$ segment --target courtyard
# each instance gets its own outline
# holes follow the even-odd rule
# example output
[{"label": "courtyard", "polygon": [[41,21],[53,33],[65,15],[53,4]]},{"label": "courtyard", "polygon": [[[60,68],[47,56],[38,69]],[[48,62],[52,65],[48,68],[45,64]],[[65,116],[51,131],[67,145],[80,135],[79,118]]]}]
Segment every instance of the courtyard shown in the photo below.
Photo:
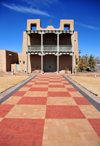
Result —
[{"label": "courtyard", "polygon": [[0,93],[10,88],[11,87],[12,87],[17,84],[28,78],[30,76],[25,75],[27,76],[23,76],[13,75],[15,76],[9,75],[0,75]]},{"label": "courtyard", "polygon": [[7,146],[45,146],[100,146],[100,112],[80,93],[64,78],[60,75],[54,74],[48,74],[38,75],[21,88],[6,100],[0,104],[0,145]]},{"label": "courtyard", "polygon": [[100,97],[100,77],[96,77],[95,79],[95,76],[70,76],[71,79],[75,81],[79,84],[84,87],[88,90],[95,94],[99,97]]}]

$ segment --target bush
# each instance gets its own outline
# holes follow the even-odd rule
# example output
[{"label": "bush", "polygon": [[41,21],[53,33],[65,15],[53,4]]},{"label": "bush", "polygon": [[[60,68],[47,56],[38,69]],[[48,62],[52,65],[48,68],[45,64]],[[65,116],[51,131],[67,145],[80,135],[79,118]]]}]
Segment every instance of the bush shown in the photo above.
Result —
[{"label": "bush", "polygon": [[79,70],[77,71],[81,71],[81,72],[86,70],[87,68],[87,64],[84,58],[82,58],[81,57],[80,62],[77,69]]},{"label": "bush", "polygon": [[95,64],[96,64],[92,55],[91,55],[89,59],[88,60],[88,65],[91,69],[92,72],[95,68]]}]

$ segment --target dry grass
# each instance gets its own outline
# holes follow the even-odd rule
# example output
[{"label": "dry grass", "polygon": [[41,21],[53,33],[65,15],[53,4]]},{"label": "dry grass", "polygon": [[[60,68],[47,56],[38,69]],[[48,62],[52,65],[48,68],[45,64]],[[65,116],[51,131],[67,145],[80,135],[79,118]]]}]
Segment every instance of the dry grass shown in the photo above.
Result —
[{"label": "dry grass", "polygon": [[78,83],[90,91],[96,94],[100,97],[100,77],[95,77],[97,78],[90,76],[92,77],[84,76],[70,76],[70,78],[71,78]]},{"label": "dry grass", "polygon": [[13,75],[15,76],[9,75],[5,75],[7,76],[1,75],[0,76],[0,93],[13,86],[24,80],[28,78],[30,76],[17,76]]}]

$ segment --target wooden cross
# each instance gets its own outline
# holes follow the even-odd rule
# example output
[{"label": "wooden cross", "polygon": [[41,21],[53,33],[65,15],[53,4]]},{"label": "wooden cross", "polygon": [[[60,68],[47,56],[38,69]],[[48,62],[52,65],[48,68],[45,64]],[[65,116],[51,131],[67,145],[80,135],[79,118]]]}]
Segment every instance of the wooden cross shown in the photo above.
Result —
[{"label": "wooden cross", "polygon": [[52,22],[51,20],[47,22],[51,23],[50,24],[50,27]]}]

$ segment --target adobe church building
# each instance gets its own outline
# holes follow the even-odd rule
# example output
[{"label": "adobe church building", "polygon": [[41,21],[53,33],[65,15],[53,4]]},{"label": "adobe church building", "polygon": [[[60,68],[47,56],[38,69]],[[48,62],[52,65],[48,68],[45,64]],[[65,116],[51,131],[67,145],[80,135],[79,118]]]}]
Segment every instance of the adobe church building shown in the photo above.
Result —
[{"label": "adobe church building", "polygon": [[11,51],[6,50],[2,49],[4,50],[0,50],[0,72],[7,72],[11,71],[11,64],[15,66],[17,66],[15,65],[19,63],[18,60],[18,53]]},{"label": "adobe church building", "polygon": [[[41,28],[41,23],[40,19],[29,19],[31,20],[27,20],[27,29],[24,33],[23,31],[23,44],[22,53],[18,53],[18,54],[15,53],[18,58],[14,59],[16,60],[15,62],[13,59],[11,59],[13,55],[9,57],[10,60],[13,60],[13,61],[11,64],[11,68],[13,68],[15,72],[18,71],[30,73],[34,72],[39,72],[43,73],[46,72],[50,72],[65,73],[65,69],[66,67],[68,71],[69,69],[69,73],[73,73],[75,69],[76,65],[75,56],[78,58],[79,58],[78,49],[78,45],[77,32],[74,31],[74,21],[72,20],[60,20],[60,27],[57,29],[56,29],[51,25],[51,21],[50,20],[50,25],[46,28]],[[0,50],[0,55],[2,52],[2,50]],[[6,71],[8,71],[7,68]],[[0,68],[1,70],[1,65]]]}]

